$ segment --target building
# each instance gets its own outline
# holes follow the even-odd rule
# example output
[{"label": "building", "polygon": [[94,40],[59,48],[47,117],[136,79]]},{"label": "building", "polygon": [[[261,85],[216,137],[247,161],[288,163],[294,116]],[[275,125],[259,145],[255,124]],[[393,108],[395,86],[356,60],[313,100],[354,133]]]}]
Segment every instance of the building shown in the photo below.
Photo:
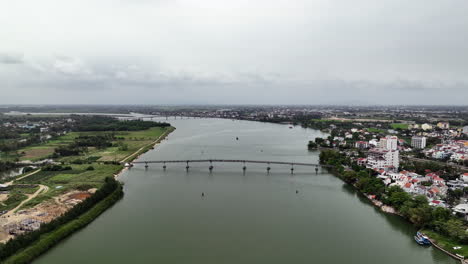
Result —
[{"label": "building", "polygon": [[449,129],[449,123],[447,122],[439,122],[437,125],[438,128],[443,129]]},{"label": "building", "polygon": [[380,148],[388,150],[397,150],[398,148],[398,137],[394,136],[387,136],[385,137],[380,139],[379,146]]},{"label": "building", "polygon": [[374,169],[389,169],[396,170],[399,166],[399,151],[397,150],[392,150],[381,148],[374,148],[370,150],[369,149],[367,161],[368,166]]},{"label": "building", "polygon": [[432,129],[432,125],[426,123],[421,125],[421,129],[426,130],[431,130]]},{"label": "building", "polygon": [[462,131],[463,133],[468,135],[468,126],[464,126]]},{"label": "building", "polygon": [[420,149],[424,149],[426,146],[426,137],[420,136],[413,136],[411,140],[411,146],[414,148]]},{"label": "building", "polygon": [[369,147],[369,143],[366,141],[358,141],[355,143],[355,147],[361,149],[365,149]]}]

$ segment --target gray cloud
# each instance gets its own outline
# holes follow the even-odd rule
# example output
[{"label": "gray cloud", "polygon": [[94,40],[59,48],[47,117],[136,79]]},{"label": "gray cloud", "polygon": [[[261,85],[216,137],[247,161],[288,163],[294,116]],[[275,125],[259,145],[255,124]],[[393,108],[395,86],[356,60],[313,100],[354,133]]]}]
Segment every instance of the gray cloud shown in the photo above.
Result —
[{"label": "gray cloud", "polygon": [[0,53],[0,64],[18,64],[23,63],[23,55],[19,54],[9,53]]},{"label": "gray cloud", "polygon": [[[3,50],[27,54],[26,57],[0,51],[0,75],[1,103],[90,103],[293,103],[302,104],[358,102],[368,104],[467,104],[463,99],[468,97],[468,17],[468,1],[386,0],[379,1],[367,0],[295,0],[293,4],[287,0],[227,1],[223,0],[141,1],[90,0],[74,1],[45,0],[32,2],[15,1],[0,5],[0,32]],[[15,63],[15,67],[5,65]]]}]

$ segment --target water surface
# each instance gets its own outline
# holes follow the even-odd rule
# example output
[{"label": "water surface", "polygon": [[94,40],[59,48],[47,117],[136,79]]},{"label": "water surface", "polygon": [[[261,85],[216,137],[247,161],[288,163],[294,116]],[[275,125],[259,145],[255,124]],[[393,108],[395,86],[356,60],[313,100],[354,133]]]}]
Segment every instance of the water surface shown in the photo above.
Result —
[{"label": "water surface", "polygon": [[[213,173],[209,173],[208,164],[193,164],[187,174],[184,164],[170,164],[165,172],[160,165],[153,165],[146,171],[141,164],[122,174],[121,180],[125,183],[125,197],[88,226],[51,250],[35,262],[47,264],[56,263],[193,263],[197,264],[242,263],[323,263],[390,264],[399,263],[444,264],[457,262],[435,249],[418,246],[413,239],[415,229],[399,217],[383,214],[339,179],[323,170],[317,176],[311,167],[296,167],[294,175],[290,175],[290,166],[273,165],[271,174],[266,174],[266,166],[247,164],[246,174],[242,173],[242,164],[216,164]],[[306,151],[307,141],[323,134],[318,131],[265,123],[211,119],[170,120],[177,129],[170,137],[154,150],[143,155],[139,160],[178,159],[200,159],[221,158],[308,162],[318,162],[318,153]]]}]

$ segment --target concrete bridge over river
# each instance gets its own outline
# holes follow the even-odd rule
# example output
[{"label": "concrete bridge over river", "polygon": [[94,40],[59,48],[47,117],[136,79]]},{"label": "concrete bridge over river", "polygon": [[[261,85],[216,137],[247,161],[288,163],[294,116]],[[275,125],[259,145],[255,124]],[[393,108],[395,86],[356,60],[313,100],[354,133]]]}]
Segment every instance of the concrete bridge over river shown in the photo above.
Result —
[{"label": "concrete bridge over river", "polygon": [[186,163],[186,170],[188,171],[190,167],[190,163],[210,163],[209,168],[210,173],[214,168],[213,163],[238,163],[243,164],[242,170],[245,172],[247,168],[246,164],[266,164],[267,166],[266,168],[267,172],[270,172],[272,164],[279,165],[284,165],[291,166],[290,168],[291,174],[293,174],[295,166],[305,166],[314,167],[316,173],[318,173],[319,167],[330,168],[334,166],[324,165],[313,163],[289,162],[281,161],[276,161],[262,160],[264,161],[256,160],[251,160],[229,159],[191,159],[187,160],[160,160],[140,161],[136,161],[126,164],[131,167],[135,164],[145,164],[145,168],[149,168],[149,164],[163,164],[163,169],[167,168],[166,164],[173,163]]}]

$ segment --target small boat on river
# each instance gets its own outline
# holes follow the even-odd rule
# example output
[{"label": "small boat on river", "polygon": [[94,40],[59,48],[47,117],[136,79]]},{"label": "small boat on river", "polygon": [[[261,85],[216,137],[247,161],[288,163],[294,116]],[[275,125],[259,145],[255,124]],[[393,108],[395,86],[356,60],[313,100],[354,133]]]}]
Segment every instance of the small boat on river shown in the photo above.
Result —
[{"label": "small boat on river", "polygon": [[431,245],[431,243],[428,237],[419,232],[418,231],[414,237],[415,241],[420,245]]}]

